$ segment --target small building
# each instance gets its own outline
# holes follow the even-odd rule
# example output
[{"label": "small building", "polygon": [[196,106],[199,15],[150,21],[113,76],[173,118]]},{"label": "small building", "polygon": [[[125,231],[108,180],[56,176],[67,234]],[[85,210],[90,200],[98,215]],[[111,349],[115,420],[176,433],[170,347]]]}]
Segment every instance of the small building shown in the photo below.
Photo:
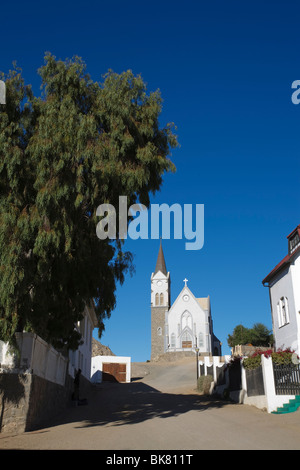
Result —
[{"label": "small building", "polygon": [[95,384],[105,382],[112,382],[129,383],[131,380],[131,357],[117,356],[105,356],[100,355],[92,357],[91,378],[91,382]]},{"label": "small building", "polygon": [[288,253],[262,281],[263,285],[269,288],[270,301],[275,345],[275,350],[290,348],[295,350],[296,354],[300,355],[300,224],[287,236],[288,244]]}]

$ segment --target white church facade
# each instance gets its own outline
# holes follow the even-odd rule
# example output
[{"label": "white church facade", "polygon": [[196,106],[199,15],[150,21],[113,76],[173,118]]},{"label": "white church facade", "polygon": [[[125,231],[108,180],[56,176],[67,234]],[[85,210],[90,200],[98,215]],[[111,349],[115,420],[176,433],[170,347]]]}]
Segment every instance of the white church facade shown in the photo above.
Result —
[{"label": "white church facade", "polygon": [[151,277],[151,358],[154,359],[160,355],[170,352],[185,352],[198,350],[200,355],[221,355],[221,343],[215,336],[213,332],[213,323],[211,313],[210,297],[199,298],[194,295],[187,285],[188,280],[184,279],[184,286],[174,302],[171,306],[171,294],[170,290],[171,284],[170,274],[167,270],[161,242],[155,270]]}]

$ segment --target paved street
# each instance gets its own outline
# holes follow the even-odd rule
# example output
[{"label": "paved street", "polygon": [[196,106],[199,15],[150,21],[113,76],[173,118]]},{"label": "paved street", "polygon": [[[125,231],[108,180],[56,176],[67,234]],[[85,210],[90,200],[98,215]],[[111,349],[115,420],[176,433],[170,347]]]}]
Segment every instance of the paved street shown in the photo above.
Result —
[{"label": "paved street", "polygon": [[225,401],[201,397],[195,390],[195,361],[187,360],[177,364],[142,365],[135,370],[145,377],[135,376],[130,384],[106,383],[99,386],[88,398],[88,405],[68,408],[64,414],[55,420],[45,428],[15,436],[0,434],[0,449],[62,449],[83,450],[143,450],[240,449],[300,449],[300,412],[284,415],[273,415],[246,405],[233,404]]}]

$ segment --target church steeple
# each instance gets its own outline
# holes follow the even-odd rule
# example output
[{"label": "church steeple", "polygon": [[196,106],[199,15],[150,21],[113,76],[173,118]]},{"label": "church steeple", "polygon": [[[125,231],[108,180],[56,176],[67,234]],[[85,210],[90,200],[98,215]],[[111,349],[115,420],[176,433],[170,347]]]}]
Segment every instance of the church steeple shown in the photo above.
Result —
[{"label": "church steeple", "polygon": [[159,271],[161,271],[166,277],[167,275],[167,270],[164,256],[161,239],[160,240],[160,245],[157,259],[156,266],[154,274],[155,274]]},{"label": "church steeple", "polygon": [[151,276],[151,358],[153,359],[166,351],[167,345],[167,334],[165,326],[166,324],[166,313],[170,307],[170,273],[167,271],[165,259],[162,246],[162,242],[160,239],[160,244],[157,259],[155,270]]},{"label": "church steeple", "polygon": [[159,250],[155,270],[152,274],[151,279],[151,306],[156,308],[159,307],[164,307],[164,311],[165,310],[170,308],[170,286],[171,282],[170,278],[170,274],[167,270],[161,241],[160,239],[160,243]]}]

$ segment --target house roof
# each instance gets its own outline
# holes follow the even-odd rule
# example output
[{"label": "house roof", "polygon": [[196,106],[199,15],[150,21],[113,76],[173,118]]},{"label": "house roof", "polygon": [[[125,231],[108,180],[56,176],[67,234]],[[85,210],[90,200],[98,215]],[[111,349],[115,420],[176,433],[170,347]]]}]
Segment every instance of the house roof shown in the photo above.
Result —
[{"label": "house roof", "polygon": [[91,321],[94,327],[97,327],[98,323],[98,320],[96,315],[95,308],[94,300],[92,298],[86,305],[86,307],[91,319]]},{"label": "house roof", "polygon": [[[294,256],[300,252],[300,246],[298,246],[293,252],[286,255],[273,269],[263,280],[262,283],[265,284],[269,282],[274,276],[278,274],[281,270],[290,265],[290,264],[294,258]],[[297,231],[300,237],[300,225],[298,225],[287,237],[288,241],[289,240],[294,236]]]}]

